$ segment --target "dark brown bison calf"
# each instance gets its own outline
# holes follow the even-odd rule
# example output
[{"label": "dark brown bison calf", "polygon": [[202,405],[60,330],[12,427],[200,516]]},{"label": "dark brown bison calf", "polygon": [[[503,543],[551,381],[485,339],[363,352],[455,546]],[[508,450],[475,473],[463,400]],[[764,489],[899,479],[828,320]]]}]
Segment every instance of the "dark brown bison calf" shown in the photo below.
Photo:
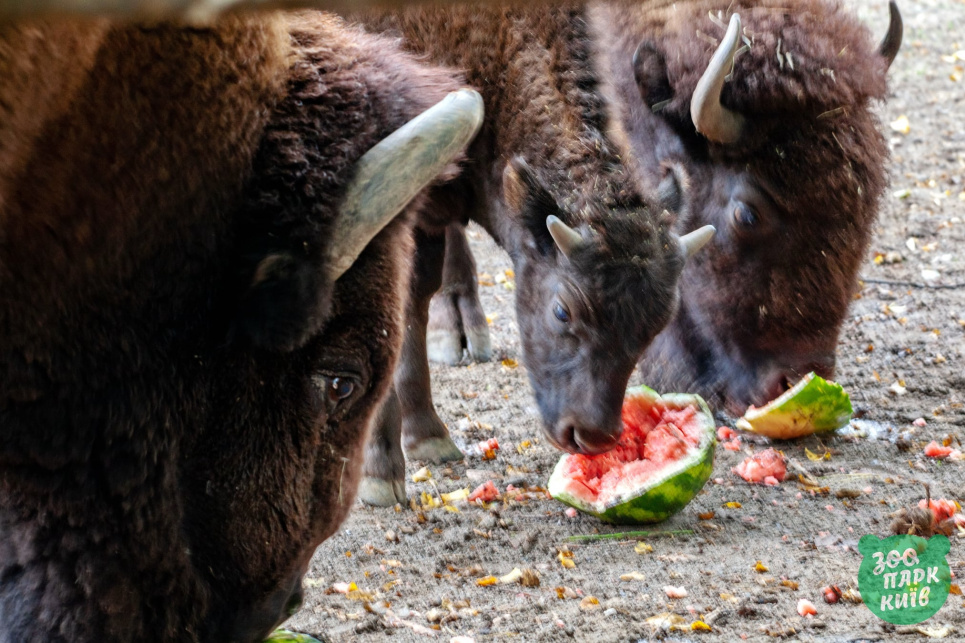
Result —
[{"label": "dark brown bison calf", "polygon": [[316,546],[339,526],[354,501],[367,427],[389,384],[402,339],[404,302],[413,245],[406,217],[392,220],[412,196],[450,164],[481,122],[481,100],[471,91],[441,99],[460,84],[455,74],[414,62],[388,41],[347,28],[338,20],[318,13],[227,18],[212,27],[192,28],[165,22],[143,25],[79,19],[0,24],[0,604],[0,640],[14,642],[258,642],[299,604],[301,576]]},{"label": "dark brown bison calf", "polygon": [[[432,192],[429,203],[418,219],[416,267],[403,354],[395,378],[395,397],[390,397],[368,449],[361,498],[383,506],[404,501],[402,442],[410,458],[440,460],[462,458],[433,407],[428,373],[426,333],[430,299],[440,286],[446,250],[446,227],[472,219],[484,226],[513,259],[517,286],[516,304],[525,364],[548,438],[562,450],[593,453],[611,448],[621,433],[620,409],[629,376],[641,354],[677,310],[677,281],[686,258],[714,233],[709,227],[679,239],[661,216],[661,203],[637,185],[608,129],[608,106],[603,97],[586,8],[576,3],[526,5],[414,9],[397,13],[362,15],[367,28],[403,37],[404,47],[433,61],[465,70],[468,82],[482,93],[487,118],[470,151],[466,170],[458,180]],[[463,320],[471,336],[485,321],[468,315]],[[474,279],[471,263],[460,267],[463,278]]]}]

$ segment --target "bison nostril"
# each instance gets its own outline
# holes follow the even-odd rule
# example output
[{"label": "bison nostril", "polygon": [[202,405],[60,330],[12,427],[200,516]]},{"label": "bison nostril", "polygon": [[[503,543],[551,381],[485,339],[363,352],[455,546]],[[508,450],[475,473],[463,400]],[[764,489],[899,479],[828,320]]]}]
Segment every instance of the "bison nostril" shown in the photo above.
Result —
[{"label": "bison nostril", "polygon": [[583,428],[575,431],[574,440],[580,453],[591,455],[603,453],[612,449],[618,442],[621,434],[619,431],[614,433],[602,430]]},{"label": "bison nostril", "polygon": [[300,584],[289,599],[285,607],[285,612],[289,617],[294,615],[300,608],[303,602],[304,596],[303,591]]}]

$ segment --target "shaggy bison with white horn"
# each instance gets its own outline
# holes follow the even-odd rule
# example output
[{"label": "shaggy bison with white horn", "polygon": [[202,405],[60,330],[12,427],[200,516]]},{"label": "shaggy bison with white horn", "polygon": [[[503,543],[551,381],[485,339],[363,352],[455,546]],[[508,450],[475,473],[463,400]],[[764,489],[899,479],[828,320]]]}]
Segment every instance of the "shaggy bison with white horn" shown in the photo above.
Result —
[{"label": "shaggy bison with white horn", "polygon": [[457,160],[482,123],[481,100],[454,72],[415,61],[386,39],[369,36],[324,13],[234,15],[202,27],[163,20],[141,25],[100,19],[61,18],[0,23],[0,551],[0,641],[59,643],[261,641],[300,604],[301,579],[316,546],[335,531],[353,504],[370,420],[385,395],[401,344],[412,249],[410,217],[426,202],[419,192],[430,183],[457,175]]},{"label": "shaggy bison with white horn", "polygon": [[802,0],[790,3],[767,0],[729,4],[710,1],[599,5],[593,13],[593,29],[607,57],[614,117],[623,129],[624,152],[637,158],[643,179],[654,185],[667,165],[683,168],[689,181],[676,222],[677,230],[710,224],[719,230],[709,248],[683,270],[680,309],[640,362],[643,380],[660,389],[696,391],[740,416],[749,404],[765,404],[812,369],[824,377],[833,377],[838,333],[850,303],[883,190],[888,152],[874,109],[874,101],[885,99],[887,71],[900,46],[902,29],[899,11],[892,1],[887,35],[878,47],[858,18],[833,0]]}]

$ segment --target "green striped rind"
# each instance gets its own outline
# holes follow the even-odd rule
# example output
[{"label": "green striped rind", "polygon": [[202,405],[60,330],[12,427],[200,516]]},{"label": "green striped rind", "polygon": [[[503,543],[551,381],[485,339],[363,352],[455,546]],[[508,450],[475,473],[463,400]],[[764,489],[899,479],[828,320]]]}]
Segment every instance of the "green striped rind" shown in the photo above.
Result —
[{"label": "green striped rind", "polygon": [[816,433],[831,432],[848,424],[853,411],[849,396],[839,384],[825,380],[811,372],[793,387],[777,398],[761,408],[750,410],[735,424],[738,428],[776,439],[793,439]]},{"label": "green striped rind", "polygon": [[320,641],[308,635],[296,633],[286,630],[281,629],[274,631],[270,637],[263,642],[265,643],[321,643]]},{"label": "green striped rind", "polygon": [[631,493],[614,497],[608,501],[587,503],[575,497],[566,490],[566,480],[563,473],[570,455],[564,455],[555,467],[548,484],[548,490],[553,497],[581,511],[598,517],[607,522],[619,524],[636,524],[660,522],[675,514],[688,504],[704,485],[711,475],[716,445],[716,427],[713,416],[704,400],[699,395],[669,394],[661,396],[644,385],[627,389],[624,405],[632,399],[648,409],[658,398],[669,408],[698,407],[695,419],[703,430],[701,441],[687,457],[672,463],[657,477],[646,481]]}]

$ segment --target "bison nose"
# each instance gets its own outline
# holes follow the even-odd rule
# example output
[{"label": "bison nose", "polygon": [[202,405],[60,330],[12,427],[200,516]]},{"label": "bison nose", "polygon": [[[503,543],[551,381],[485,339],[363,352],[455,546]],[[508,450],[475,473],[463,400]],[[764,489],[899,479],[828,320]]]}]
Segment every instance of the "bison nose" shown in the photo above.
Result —
[{"label": "bison nose", "polygon": [[618,427],[600,426],[595,423],[582,422],[570,416],[566,416],[557,423],[554,442],[562,449],[572,453],[580,453],[590,455],[602,453],[610,450],[616,445],[622,432],[622,423],[618,423]]},{"label": "bison nose", "polygon": [[224,640],[242,643],[257,643],[267,638],[269,634],[297,611],[303,602],[302,576],[305,570],[299,570],[296,574],[280,584],[278,588],[272,591],[260,601],[235,615],[233,623],[226,628],[227,632]]}]

